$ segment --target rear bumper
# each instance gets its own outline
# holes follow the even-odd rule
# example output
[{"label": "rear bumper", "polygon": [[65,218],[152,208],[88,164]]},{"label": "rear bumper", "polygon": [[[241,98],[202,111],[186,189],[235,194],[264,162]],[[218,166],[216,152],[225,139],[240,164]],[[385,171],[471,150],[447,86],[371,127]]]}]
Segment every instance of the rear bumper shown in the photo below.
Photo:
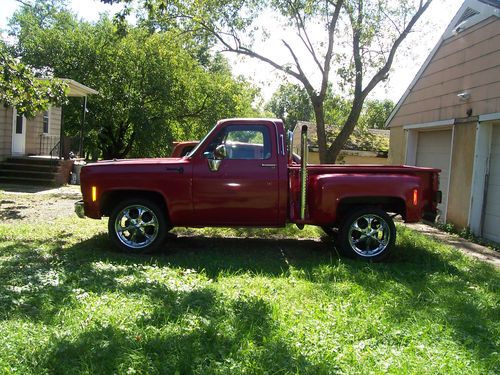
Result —
[{"label": "rear bumper", "polygon": [[76,215],[80,218],[85,218],[84,205],[84,201],[82,200],[75,202],[75,211]]}]

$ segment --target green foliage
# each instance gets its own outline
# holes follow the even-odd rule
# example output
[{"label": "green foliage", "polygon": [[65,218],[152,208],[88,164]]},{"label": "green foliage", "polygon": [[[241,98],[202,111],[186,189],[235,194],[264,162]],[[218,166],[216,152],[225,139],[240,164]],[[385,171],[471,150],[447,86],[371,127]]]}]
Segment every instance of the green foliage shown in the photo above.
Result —
[{"label": "green foliage", "polygon": [[378,100],[368,100],[364,103],[363,110],[361,114],[358,122],[358,126],[367,129],[384,129],[384,125],[395,105],[393,101],[389,99],[382,100]]},{"label": "green foliage", "polygon": [[106,222],[68,218],[48,223],[0,224],[0,370],[6,374],[227,374],[320,374],[343,373],[494,374],[500,372],[499,271],[487,264],[466,257],[456,250],[402,227],[398,228],[397,246],[390,263],[371,264],[339,258],[330,241],[321,238],[315,228],[307,227],[304,233],[291,226],[284,231],[216,229],[179,231],[179,238],[169,241],[163,252],[149,256],[132,256],[111,251],[105,232]]},{"label": "green foliage", "polygon": [[[200,53],[200,47],[193,47],[193,41],[176,29],[153,33],[145,27],[135,27],[122,24],[118,26],[104,15],[94,24],[77,20],[75,16],[63,9],[47,7],[42,9],[25,7],[12,20],[13,31],[18,39],[17,51],[23,60],[38,68],[49,67],[56,76],[72,78],[97,90],[99,95],[89,97],[86,130],[86,152],[96,158],[163,156],[169,155],[173,141],[200,139],[220,118],[253,115],[251,104],[257,92],[247,82],[233,78],[226,61],[219,55],[208,56]],[[78,135],[81,112],[81,102],[72,102],[65,115],[67,135]],[[202,62],[196,60],[202,55]]]},{"label": "green foliage", "polygon": [[[374,151],[388,152],[389,146],[389,141],[387,137],[370,132],[369,129],[378,128],[383,128],[386,119],[393,107],[393,102],[389,100],[370,100],[365,103],[357,126],[344,145],[344,149],[349,150]],[[266,105],[266,109],[272,112],[274,116],[284,119],[286,127],[292,131],[298,121],[313,121],[314,115],[306,91],[298,85],[288,83],[280,86]],[[352,103],[347,99],[333,94],[333,90],[329,89],[324,103],[325,119],[326,123],[325,128],[328,139],[335,139],[340,132],[349,114]],[[317,145],[317,138],[315,134],[310,134],[310,139],[312,143]]]},{"label": "green foliage", "polygon": [[308,121],[312,120],[314,116],[313,109],[306,91],[298,85],[287,83],[279,86],[277,90],[266,105],[266,110],[270,111],[278,118],[283,119],[286,129],[293,131],[298,121]]},{"label": "green foliage", "polygon": [[0,103],[9,106],[15,107],[19,113],[29,117],[33,117],[37,114],[47,109],[51,105],[62,105],[66,100],[66,91],[67,85],[61,81],[56,79],[43,79],[36,78],[31,68],[15,59],[9,51],[4,42],[0,40]]}]

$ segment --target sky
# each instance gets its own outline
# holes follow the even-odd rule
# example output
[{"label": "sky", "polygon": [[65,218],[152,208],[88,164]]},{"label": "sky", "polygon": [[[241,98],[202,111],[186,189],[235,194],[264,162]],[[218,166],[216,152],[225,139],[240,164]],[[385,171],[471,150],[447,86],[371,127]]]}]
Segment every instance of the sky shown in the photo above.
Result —
[{"label": "sky", "polygon": [[[402,96],[430,52],[436,44],[447,26],[463,2],[462,0],[434,0],[431,5],[415,28],[416,32],[412,33],[405,41],[401,49],[408,53],[397,53],[389,80],[385,85],[380,85],[371,93],[370,98],[383,99],[387,98],[396,101]],[[264,100],[268,100],[283,80],[283,76],[264,63],[248,58],[244,58],[231,54],[226,54],[231,64],[234,74],[243,76],[261,88]],[[119,9],[119,5],[106,5],[97,0],[68,0],[69,6],[79,17],[89,21],[96,21],[102,12],[108,12],[112,14]],[[253,46],[255,50],[264,52],[274,58],[281,58],[285,52],[280,40],[288,37],[279,30],[273,30],[271,39],[264,43],[257,43]],[[14,0],[0,0],[0,30],[6,31],[8,20],[19,6],[19,2]],[[263,22],[271,22],[264,17]]]}]

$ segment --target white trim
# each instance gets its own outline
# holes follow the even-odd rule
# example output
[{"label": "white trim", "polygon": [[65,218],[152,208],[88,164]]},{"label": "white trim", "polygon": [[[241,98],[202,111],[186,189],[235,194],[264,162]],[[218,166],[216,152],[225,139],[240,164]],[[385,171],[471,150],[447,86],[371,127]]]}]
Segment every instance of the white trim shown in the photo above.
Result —
[{"label": "white trim", "polygon": [[[51,121],[52,114],[51,113],[51,108],[50,106],[47,110],[42,112],[42,134],[46,135],[50,135]],[[44,131],[44,126],[43,122],[44,120],[45,112],[47,112],[48,121],[47,132]]]},{"label": "white trim", "polygon": [[450,148],[449,166],[448,169],[448,179],[447,194],[446,205],[444,209],[444,220],[442,221],[446,222],[447,220],[447,211],[449,203],[450,195],[451,173],[452,175],[452,163],[454,151],[454,145],[455,131],[456,127],[454,124],[452,127],[451,143]]},{"label": "white trim", "polygon": [[409,129],[405,131],[406,142],[405,155],[405,164],[408,165],[416,165],[417,148],[418,142],[418,131],[413,129]]},{"label": "white trim", "polygon": [[478,121],[481,122],[491,121],[496,120],[500,120],[500,112],[496,112],[498,113],[493,113],[480,115]]},{"label": "white trim", "polygon": [[448,120],[443,120],[424,123],[414,124],[404,125],[403,128],[404,130],[419,129],[423,129],[430,128],[434,129],[445,128],[447,127],[450,128],[452,127],[450,126],[455,124],[455,119],[446,119]]},{"label": "white trim", "polygon": [[487,124],[477,123],[476,130],[476,134],[475,151],[473,169],[473,175],[471,191],[471,201],[469,213],[469,226],[472,232],[477,236],[481,236],[482,232],[484,200],[484,195],[486,184],[486,176],[488,172],[492,138],[492,124]]}]

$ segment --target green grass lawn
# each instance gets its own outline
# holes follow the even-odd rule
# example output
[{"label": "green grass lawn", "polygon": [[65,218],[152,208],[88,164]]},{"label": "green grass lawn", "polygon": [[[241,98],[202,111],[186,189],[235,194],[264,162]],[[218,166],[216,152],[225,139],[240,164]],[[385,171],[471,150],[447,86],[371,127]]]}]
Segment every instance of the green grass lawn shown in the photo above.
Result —
[{"label": "green grass lawn", "polygon": [[400,373],[500,374],[500,272],[487,264],[465,257],[455,250],[399,226],[396,252],[385,264],[371,264],[339,258],[329,241],[320,240],[321,232],[311,227],[301,232],[291,227],[286,230],[178,230],[180,237],[169,241],[162,253],[149,256],[130,256],[112,251],[105,232],[106,222],[66,218],[47,223],[0,224],[0,373],[35,374],[161,374],[336,374]]}]

